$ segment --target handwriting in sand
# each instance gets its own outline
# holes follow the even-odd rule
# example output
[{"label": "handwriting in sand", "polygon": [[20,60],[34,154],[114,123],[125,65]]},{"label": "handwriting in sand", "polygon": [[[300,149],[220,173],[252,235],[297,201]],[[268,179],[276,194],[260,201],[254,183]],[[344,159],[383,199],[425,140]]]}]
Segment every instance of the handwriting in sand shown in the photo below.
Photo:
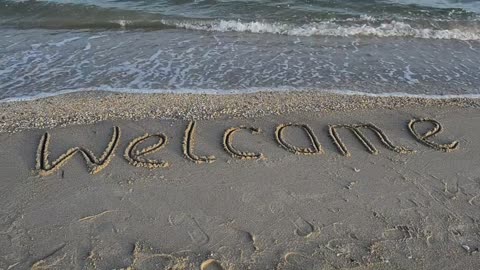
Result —
[{"label": "handwriting in sand", "polygon": [[[90,150],[84,147],[77,146],[69,149],[51,162],[49,147],[50,147],[51,135],[47,132],[41,137],[37,150],[35,171],[41,176],[47,176],[55,173],[61,168],[74,156],[79,152],[85,161],[89,174],[96,174],[108,166],[119,144],[121,131],[119,127],[115,126],[112,129],[112,134],[103,153],[98,157]],[[350,131],[354,136],[365,148],[371,154],[379,154],[378,150],[361,130],[369,130],[375,134],[384,147],[400,154],[414,153],[415,151],[402,146],[395,145],[382,129],[371,123],[362,123],[358,124],[328,124],[328,133],[340,154],[347,157],[351,155],[338,132],[339,128]],[[295,154],[307,155],[320,154],[324,153],[320,143],[311,127],[306,124],[298,123],[279,124],[275,129],[273,138],[285,150]],[[161,150],[168,143],[167,135],[160,133],[142,135],[130,141],[125,150],[124,157],[128,163],[134,166],[150,169],[169,167],[169,161],[148,158],[147,156]],[[448,143],[440,143],[433,141],[434,137],[443,131],[443,126],[437,120],[424,118],[420,119],[413,119],[408,122],[408,130],[416,140],[433,149],[446,152],[452,151],[458,148],[459,142],[455,141]],[[239,132],[248,132],[254,135],[262,132],[261,128],[244,126],[230,127],[223,134],[223,149],[235,159],[266,159],[264,153],[258,152],[250,152],[239,149],[235,145],[235,134]],[[182,149],[185,158],[196,163],[213,163],[217,158],[212,155],[199,155],[195,153],[195,147],[196,122],[191,120],[186,127],[183,140]],[[310,143],[310,147],[301,147],[286,139],[284,134],[285,130],[295,128],[301,130],[306,136]],[[429,130],[421,132],[416,128],[420,123],[426,123],[432,125]],[[154,143],[139,150],[139,145],[145,142],[149,139],[156,139]]]}]

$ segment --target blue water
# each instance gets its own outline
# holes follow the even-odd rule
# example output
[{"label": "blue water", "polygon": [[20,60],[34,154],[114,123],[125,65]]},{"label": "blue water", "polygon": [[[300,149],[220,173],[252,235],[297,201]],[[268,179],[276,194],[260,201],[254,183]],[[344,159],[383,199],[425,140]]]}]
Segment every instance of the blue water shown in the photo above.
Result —
[{"label": "blue water", "polygon": [[91,0],[22,1],[0,0],[0,100],[47,95],[69,91],[102,90],[140,92],[177,91],[222,93],[258,91],[313,90],[356,91],[374,94],[399,93],[429,95],[467,95],[480,93],[480,1],[414,0],[383,1],[373,0],[328,1],[324,0],[258,1],[116,0]]}]

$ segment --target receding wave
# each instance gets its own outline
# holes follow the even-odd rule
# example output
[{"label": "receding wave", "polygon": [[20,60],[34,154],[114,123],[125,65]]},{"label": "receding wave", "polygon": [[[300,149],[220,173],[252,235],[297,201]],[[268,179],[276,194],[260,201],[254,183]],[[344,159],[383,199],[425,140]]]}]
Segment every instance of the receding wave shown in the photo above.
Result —
[{"label": "receding wave", "polygon": [[277,23],[255,22],[244,22],[228,20],[223,20],[211,22],[175,22],[164,20],[164,25],[174,25],[181,28],[193,30],[215,31],[228,32],[226,31],[260,33],[267,33],[298,36],[370,36],[385,37],[408,37],[430,39],[446,39],[469,40],[480,40],[480,32],[479,28],[458,28],[446,29],[416,28],[407,23],[394,21],[374,26],[366,24],[342,25],[335,22],[328,22],[312,23],[299,26]]}]

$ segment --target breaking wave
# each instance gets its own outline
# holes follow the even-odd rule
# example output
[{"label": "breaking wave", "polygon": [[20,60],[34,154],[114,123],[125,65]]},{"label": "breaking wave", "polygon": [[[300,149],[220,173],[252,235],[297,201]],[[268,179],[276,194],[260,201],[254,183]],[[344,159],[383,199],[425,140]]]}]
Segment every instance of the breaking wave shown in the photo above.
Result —
[{"label": "breaking wave", "polygon": [[206,22],[198,21],[174,21],[162,20],[163,24],[191,30],[215,31],[226,32],[232,31],[236,32],[267,33],[297,36],[339,36],[343,37],[350,36],[366,36],[389,37],[407,37],[429,39],[439,39],[474,40],[480,40],[480,28],[458,28],[446,29],[416,28],[407,23],[394,21],[386,23],[382,23],[377,26],[366,24],[342,25],[335,22],[328,22],[312,23],[299,26],[278,23],[256,22],[244,22],[229,20],[223,20]]},{"label": "breaking wave", "polygon": [[[311,10],[315,16],[308,19],[301,19],[304,14],[293,9],[289,9],[272,17],[263,15],[258,18],[251,18],[245,14],[234,19],[230,17],[215,6],[208,6],[209,12],[214,12],[217,16],[201,16],[193,11],[198,9],[187,9],[193,14],[179,12],[167,12],[168,8],[151,13],[147,7],[140,9],[130,9],[109,1],[99,1],[107,6],[99,6],[83,4],[73,4],[68,1],[61,3],[46,1],[20,1],[0,0],[0,27],[11,27],[25,29],[35,28],[96,30],[101,29],[126,30],[150,30],[155,31],[171,29],[181,29],[207,31],[262,33],[295,36],[334,36],[345,37],[354,36],[405,37],[429,39],[480,40],[480,18],[479,14],[468,12],[461,9],[431,9],[421,12],[416,8],[408,6],[384,6],[393,9],[391,14],[386,12],[380,14],[366,10],[367,6],[351,14],[335,13],[331,15],[327,11],[317,10]],[[232,10],[243,9],[241,6],[229,6]],[[132,0],[131,4],[142,2]],[[268,14],[275,11],[268,9]],[[268,8],[261,5],[257,8]]]}]

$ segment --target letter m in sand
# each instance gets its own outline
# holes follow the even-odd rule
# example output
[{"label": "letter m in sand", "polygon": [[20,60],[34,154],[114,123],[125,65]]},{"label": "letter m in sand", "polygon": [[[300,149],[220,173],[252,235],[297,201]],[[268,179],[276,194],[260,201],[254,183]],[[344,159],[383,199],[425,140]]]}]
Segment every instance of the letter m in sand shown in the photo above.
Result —
[{"label": "letter m in sand", "polygon": [[345,129],[350,130],[366,149],[366,150],[372,154],[378,154],[378,151],[371,141],[369,141],[362,132],[362,129],[367,129],[371,131],[376,134],[379,139],[384,146],[389,149],[398,153],[410,153],[414,151],[400,146],[395,146],[380,128],[372,124],[354,124],[350,125],[344,124],[341,125],[329,125],[329,134],[342,155],[346,156],[350,156],[350,152],[348,150],[346,146],[342,141],[338,134],[337,130],[341,128]]}]

